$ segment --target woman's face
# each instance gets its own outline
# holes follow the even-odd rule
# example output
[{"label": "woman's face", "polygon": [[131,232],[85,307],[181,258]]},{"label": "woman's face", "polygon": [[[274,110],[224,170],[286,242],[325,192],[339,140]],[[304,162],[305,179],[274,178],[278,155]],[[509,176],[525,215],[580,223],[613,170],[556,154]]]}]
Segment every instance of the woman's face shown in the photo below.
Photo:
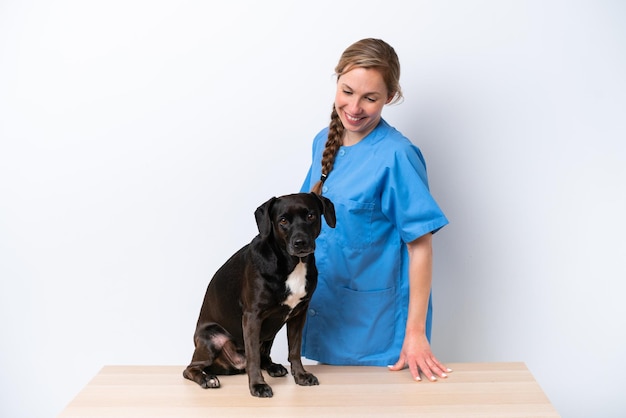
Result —
[{"label": "woman's face", "polygon": [[335,101],[335,108],[346,130],[343,145],[350,146],[360,141],[376,127],[380,120],[383,106],[391,101],[385,82],[377,69],[355,68],[340,76],[338,80]]}]

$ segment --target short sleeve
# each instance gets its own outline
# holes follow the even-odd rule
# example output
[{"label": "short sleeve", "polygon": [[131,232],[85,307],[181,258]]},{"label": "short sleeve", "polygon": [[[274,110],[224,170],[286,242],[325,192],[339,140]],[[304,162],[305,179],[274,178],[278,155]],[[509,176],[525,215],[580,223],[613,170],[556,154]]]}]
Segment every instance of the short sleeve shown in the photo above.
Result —
[{"label": "short sleeve", "polygon": [[406,146],[400,147],[394,152],[392,160],[386,168],[381,194],[381,209],[384,214],[396,227],[403,241],[410,242],[429,232],[436,232],[449,222],[429,191],[425,161],[419,149],[408,142]]}]

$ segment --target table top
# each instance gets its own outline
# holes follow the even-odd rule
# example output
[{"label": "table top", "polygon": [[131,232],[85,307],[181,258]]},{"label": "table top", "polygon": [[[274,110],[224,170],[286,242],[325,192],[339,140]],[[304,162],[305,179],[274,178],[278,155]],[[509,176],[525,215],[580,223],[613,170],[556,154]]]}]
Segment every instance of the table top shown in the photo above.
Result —
[{"label": "table top", "polygon": [[290,375],[274,379],[264,373],[267,383],[273,388],[273,398],[256,398],[249,394],[247,375],[219,376],[222,386],[218,389],[205,389],[182,377],[183,366],[105,366],[61,413],[58,418],[159,417],[191,418],[196,417],[371,417],[402,416],[437,417],[560,417],[524,363],[451,363],[447,365],[454,370],[447,379],[430,382],[424,379],[420,382],[413,381],[408,370],[392,372],[383,367],[305,365],[306,369],[318,377],[321,385],[308,387],[298,386]]}]

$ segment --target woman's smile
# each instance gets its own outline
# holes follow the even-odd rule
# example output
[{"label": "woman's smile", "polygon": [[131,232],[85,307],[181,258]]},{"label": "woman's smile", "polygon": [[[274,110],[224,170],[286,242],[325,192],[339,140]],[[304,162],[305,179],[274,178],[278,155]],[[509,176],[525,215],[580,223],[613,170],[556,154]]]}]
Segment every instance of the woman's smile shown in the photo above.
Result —
[{"label": "woman's smile", "polygon": [[390,99],[384,80],[378,70],[358,67],[341,75],[337,83],[337,90],[335,100],[335,107],[340,119],[346,130],[342,145],[352,145],[357,143],[373,130],[379,124],[383,107]]}]

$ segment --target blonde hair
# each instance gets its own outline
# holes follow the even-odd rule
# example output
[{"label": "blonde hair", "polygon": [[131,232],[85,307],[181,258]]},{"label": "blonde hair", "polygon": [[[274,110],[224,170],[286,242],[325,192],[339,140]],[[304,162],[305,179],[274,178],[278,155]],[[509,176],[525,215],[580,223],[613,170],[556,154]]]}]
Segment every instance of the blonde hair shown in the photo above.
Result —
[{"label": "blonde hair", "polygon": [[[343,53],[335,69],[337,80],[344,74],[355,68],[365,68],[379,71],[385,83],[391,99],[390,103],[396,103],[403,98],[399,82],[400,74],[400,66],[398,56],[390,45],[379,39],[367,38],[356,42],[348,47]],[[322,156],[322,174],[320,179],[313,187],[311,191],[321,195],[323,184],[333,168],[336,155],[342,144],[345,129],[333,104],[329,126],[327,141]]]}]

